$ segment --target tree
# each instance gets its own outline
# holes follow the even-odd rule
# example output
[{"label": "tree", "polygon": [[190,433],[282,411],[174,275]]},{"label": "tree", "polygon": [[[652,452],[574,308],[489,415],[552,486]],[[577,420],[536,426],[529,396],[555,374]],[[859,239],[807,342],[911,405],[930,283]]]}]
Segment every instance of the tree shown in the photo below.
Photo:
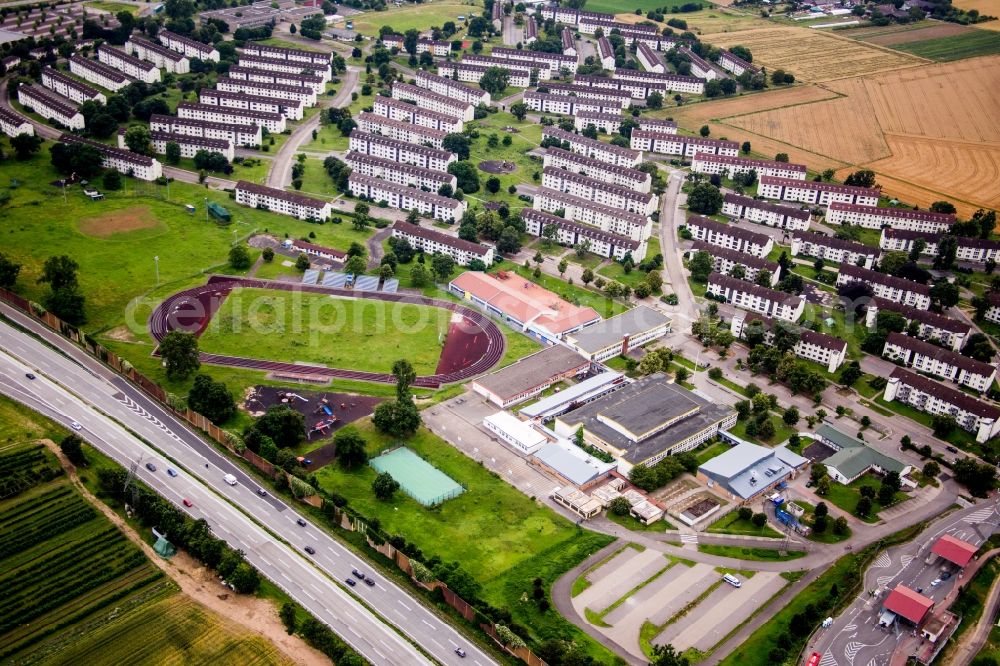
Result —
[{"label": "tree", "polygon": [[459,133],[450,133],[445,136],[442,142],[442,149],[455,153],[460,161],[469,159],[471,143],[470,139],[464,135]]},{"label": "tree", "polygon": [[105,189],[111,191],[117,191],[122,189],[123,181],[121,174],[115,170],[110,170],[105,172],[102,178],[102,183]]},{"label": "tree", "polygon": [[417,47],[420,36],[419,31],[415,29],[410,29],[405,32],[403,42],[404,50],[412,56],[415,56],[417,52]]},{"label": "tree", "polygon": [[305,252],[299,254],[296,260],[295,266],[297,270],[304,272],[310,268],[311,264],[309,257]]},{"label": "tree", "polygon": [[842,386],[849,387],[854,385],[863,374],[860,364],[856,361],[849,364],[842,369],[839,376],[839,382]]},{"label": "tree", "polygon": [[510,79],[510,73],[508,69],[494,66],[487,69],[483,74],[480,80],[479,84],[482,89],[492,95],[496,95],[502,92],[508,87]]},{"label": "tree", "polygon": [[228,579],[238,593],[243,594],[252,594],[258,590],[260,583],[260,576],[256,569],[246,561],[237,566]]},{"label": "tree", "polygon": [[301,413],[284,404],[277,404],[268,408],[264,415],[259,418],[252,426],[256,431],[272,440],[278,448],[291,448],[297,446],[303,438],[305,433],[305,418]]},{"label": "tree", "polygon": [[9,140],[11,147],[14,151],[16,159],[20,161],[24,161],[30,158],[34,154],[38,152],[42,144],[42,140],[39,136],[24,134],[20,134],[13,137]]},{"label": "tree", "polygon": [[231,247],[229,254],[229,263],[232,268],[238,270],[244,270],[249,268],[252,263],[248,248],[243,243],[239,243]]},{"label": "tree", "polygon": [[170,164],[175,165],[179,163],[182,155],[180,145],[174,141],[168,141],[165,146],[165,160]]},{"label": "tree", "polygon": [[366,440],[352,428],[346,428],[337,432],[333,439],[338,464],[345,469],[354,469],[366,463],[368,459]]},{"label": "tree", "polygon": [[691,211],[705,215],[714,215],[721,209],[723,198],[719,189],[707,182],[699,182],[692,189],[688,197],[688,206]]},{"label": "tree", "polygon": [[352,275],[363,275],[367,268],[367,263],[364,257],[358,256],[352,256],[346,261],[344,268],[345,272]]},{"label": "tree", "polygon": [[714,267],[714,263],[710,254],[706,251],[702,250],[695,253],[689,262],[688,267],[692,278],[695,282],[706,283],[710,274]]},{"label": "tree", "polygon": [[372,484],[372,489],[377,499],[384,501],[391,500],[396,490],[400,489],[400,484],[387,472],[382,472],[376,476]]},{"label": "tree", "polygon": [[77,273],[79,266],[77,262],[66,255],[51,256],[44,262],[41,276],[37,279],[38,283],[47,283],[53,291],[67,288],[74,288],[78,287]]},{"label": "tree", "polygon": [[516,117],[518,121],[523,121],[527,114],[528,108],[524,102],[518,102],[510,106],[510,113]]},{"label": "tree", "polygon": [[381,403],[376,407],[372,419],[374,425],[382,432],[394,437],[402,437],[409,436],[417,430],[422,422],[418,409],[411,401],[403,401],[395,400]]},{"label": "tree", "polygon": [[752,524],[758,528],[762,528],[766,525],[767,521],[767,516],[763,513],[755,513],[751,519]]},{"label": "tree", "polygon": [[800,415],[798,410],[794,405],[785,410],[782,417],[785,424],[792,426],[798,423],[800,419]]},{"label": "tree", "polygon": [[421,288],[427,285],[430,279],[429,273],[424,265],[417,263],[411,270],[410,274],[411,286],[417,288]]},{"label": "tree", "polygon": [[612,500],[609,506],[609,511],[615,515],[622,516],[628,515],[631,509],[631,506],[627,499],[623,497],[617,497]]},{"label": "tree", "polygon": [[14,287],[21,270],[21,265],[16,263],[0,252],[0,288],[12,290]]},{"label": "tree", "polygon": [[966,457],[955,461],[952,467],[956,481],[966,486],[972,495],[978,497],[985,497],[989,491],[993,490],[997,487],[996,468],[992,465],[977,462],[976,458]]},{"label": "tree", "polygon": [[682,654],[676,651],[672,644],[666,645],[657,645],[653,646],[653,658],[649,666],[689,666],[690,660]]},{"label": "tree", "polygon": [[708,125],[704,125],[699,128],[699,133],[701,137],[708,137],[710,133],[710,129]]},{"label": "tree", "polygon": [[297,626],[297,605],[293,602],[290,601],[283,604],[279,612],[279,616],[285,628],[288,635],[294,634]]},{"label": "tree", "polygon": [[273,249],[269,247],[267,247],[262,250],[262,258],[265,263],[270,263],[274,260],[275,253]]},{"label": "tree", "polygon": [[82,439],[75,434],[71,434],[61,440],[59,445],[62,452],[71,463],[78,467],[85,466],[87,462],[85,455],[82,449]]},{"label": "tree", "polygon": [[849,175],[845,180],[845,184],[847,185],[871,188],[876,186],[875,176],[874,172],[870,170],[859,170]]},{"label": "tree", "polygon": [[50,149],[51,163],[58,172],[67,176],[74,174],[81,178],[91,179],[97,175],[102,168],[103,160],[101,153],[92,146],[84,144],[72,144],[56,143]]},{"label": "tree", "polygon": [[499,192],[501,185],[500,179],[495,176],[492,176],[487,179],[485,186],[487,191],[493,194],[495,194]]},{"label": "tree", "polygon": [[568,268],[568,262],[564,259],[562,259],[557,266],[558,272],[559,270],[560,277],[563,277],[565,272]]},{"label": "tree", "polygon": [[158,349],[164,364],[167,376],[170,380],[181,380],[185,379],[197,370],[200,366],[198,343],[196,336],[188,332],[175,330],[168,333],[160,343]]},{"label": "tree", "polygon": [[152,155],[152,150],[151,135],[147,126],[141,125],[132,125],[126,131],[124,138],[125,145],[133,152],[142,155]]},{"label": "tree", "polygon": [[472,194],[476,192],[480,189],[480,183],[478,173],[475,167],[469,161],[460,160],[449,164],[447,169],[448,173],[456,176],[456,184],[457,188],[466,194]]},{"label": "tree", "polygon": [[453,259],[449,256],[444,254],[435,254],[432,259],[431,265],[431,269],[435,277],[438,281],[443,283],[447,281],[454,269],[455,263]]},{"label": "tree", "polygon": [[968,337],[966,344],[961,351],[963,355],[985,363],[991,363],[995,354],[995,351],[988,337],[981,333],[977,332]]},{"label": "tree", "polygon": [[232,394],[223,382],[215,382],[208,375],[200,374],[195,377],[194,383],[188,394],[188,407],[192,410],[201,414],[214,423],[219,424],[226,421],[236,413],[236,405]]},{"label": "tree", "polygon": [[958,247],[958,242],[957,237],[951,234],[945,234],[938,240],[937,247],[937,253],[933,261],[934,268],[941,270],[947,270],[952,268],[955,264]]}]

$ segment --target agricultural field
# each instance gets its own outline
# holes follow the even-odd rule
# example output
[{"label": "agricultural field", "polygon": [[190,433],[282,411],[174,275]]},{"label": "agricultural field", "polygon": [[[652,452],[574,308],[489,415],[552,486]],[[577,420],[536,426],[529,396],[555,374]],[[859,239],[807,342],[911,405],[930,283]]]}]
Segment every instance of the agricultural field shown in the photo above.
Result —
[{"label": "agricultural field", "polygon": [[714,36],[710,41],[713,45],[727,48],[736,45],[742,45],[750,49],[754,56],[754,63],[765,66],[770,70],[783,69],[794,74],[798,80],[806,82],[820,82],[915,66],[921,63],[921,59],[894,51],[866,44],[826,32],[796,27],[766,27]]},{"label": "agricultural field", "polygon": [[108,12],[114,14],[124,11],[136,16],[141,8],[137,5],[124,3],[120,3],[101,0],[84,3],[87,8]]},{"label": "agricultural field", "polygon": [[913,24],[898,24],[882,27],[867,27],[842,31],[838,34],[881,46],[893,47],[911,42],[963,35],[975,30],[972,28],[952,23],[934,23],[926,21]]},{"label": "agricultural field", "polygon": [[922,40],[896,44],[892,48],[936,61],[950,61],[1000,53],[1000,41],[995,32],[984,30],[973,29],[962,34],[951,36],[939,36]]},{"label": "agricultural field", "polygon": [[[1000,17],[1000,0],[957,0],[954,4],[955,7],[968,11],[974,9],[980,12],[981,15],[987,15],[996,17]],[[1000,31],[1000,20],[994,20],[975,25],[980,28],[993,31]]]},{"label": "agricultural field", "polygon": [[432,26],[440,26],[447,21],[453,21],[458,25],[458,16],[470,17],[482,11],[482,2],[434,2],[436,3],[416,4],[396,8],[391,6],[386,11],[362,13],[349,17],[354,23],[354,31],[371,36],[377,35],[382,26],[391,26],[396,32],[401,34],[411,29],[426,30]]},{"label": "agricultural field", "polygon": [[[676,18],[688,22],[688,29],[697,34],[713,34],[743,30],[760,25],[760,19],[754,15],[726,8],[726,5],[730,4],[729,0],[722,2],[717,2],[719,6],[688,13],[670,14],[670,18]],[[636,23],[648,21],[647,17],[637,15],[633,13],[624,13],[615,15],[617,20],[627,23]],[[666,27],[666,22],[653,22],[662,27]],[[592,11],[592,5],[588,4],[587,9]]]},{"label": "agricultural field", "polygon": [[208,353],[259,358],[269,360],[318,364],[333,368],[342,368],[374,372],[389,372],[397,359],[406,357],[419,375],[434,374],[439,359],[442,339],[447,330],[451,312],[440,308],[363,299],[337,299],[326,295],[258,289],[236,289],[229,295],[200,338],[200,349]]},{"label": "agricultural field", "polygon": [[689,0],[588,0],[586,7],[587,11],[599,12],[615,14],[624,12],[628,15],[634,15],[635,9],[640,9],[645,13],[651,10],[657,10],[663,8],[667,9],[682,5]]}]

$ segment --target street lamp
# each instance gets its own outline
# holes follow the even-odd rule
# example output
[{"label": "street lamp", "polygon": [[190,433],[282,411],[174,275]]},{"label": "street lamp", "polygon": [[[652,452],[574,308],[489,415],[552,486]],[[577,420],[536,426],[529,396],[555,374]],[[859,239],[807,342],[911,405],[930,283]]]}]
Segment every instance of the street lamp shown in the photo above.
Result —
[{"label": "street lamp", "polygon": [[156,280],[156,286],[158,287],[159,283],[159,279],[158,260],[159,260],[158,255],[154,257],[155,272]]}]

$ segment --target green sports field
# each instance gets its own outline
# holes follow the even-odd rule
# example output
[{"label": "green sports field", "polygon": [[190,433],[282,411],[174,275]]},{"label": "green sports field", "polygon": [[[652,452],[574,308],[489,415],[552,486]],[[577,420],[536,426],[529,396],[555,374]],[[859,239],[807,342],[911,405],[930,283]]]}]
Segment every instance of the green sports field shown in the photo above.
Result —
[{"label": "green sports field", "polygon": [[452,312],[440,308],[362,299],[335,298],[327,295],[259,289],[237,289],[230,294],[201,337],[200,350],[209,353],[288,362],[302,362],[369,372],[390,372],[394,361],[406,357],[419,375],[434,374]]},{"label": "green sports field", "polygon": [[463,3],[459,2],[429,2],[416,5],[409,5],[398,8],[392,7],[384,11],[373,11],[347,18],[354,21],[354,30],[364,35],[377,35],[382,26],[391,26],[397,33],[402,34],[411,29],[423,31],[433,26],[441,26],[448,21],[452,21],[459,25],[458,16],[465,16],[469,18],[482,12],[482,2]]}]

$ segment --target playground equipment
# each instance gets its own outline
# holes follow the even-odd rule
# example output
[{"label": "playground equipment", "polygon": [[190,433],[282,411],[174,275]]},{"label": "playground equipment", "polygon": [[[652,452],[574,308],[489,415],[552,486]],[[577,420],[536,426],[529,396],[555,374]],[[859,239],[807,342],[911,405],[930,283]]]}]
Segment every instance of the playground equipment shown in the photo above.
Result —
[{"label": "playground equipment", "polygon": [[335,416],[330,416],[332,417],[316,422],[307,434],[307,439],[311,439],[314,433],[328,434],[329,429],[340,420]]}]

